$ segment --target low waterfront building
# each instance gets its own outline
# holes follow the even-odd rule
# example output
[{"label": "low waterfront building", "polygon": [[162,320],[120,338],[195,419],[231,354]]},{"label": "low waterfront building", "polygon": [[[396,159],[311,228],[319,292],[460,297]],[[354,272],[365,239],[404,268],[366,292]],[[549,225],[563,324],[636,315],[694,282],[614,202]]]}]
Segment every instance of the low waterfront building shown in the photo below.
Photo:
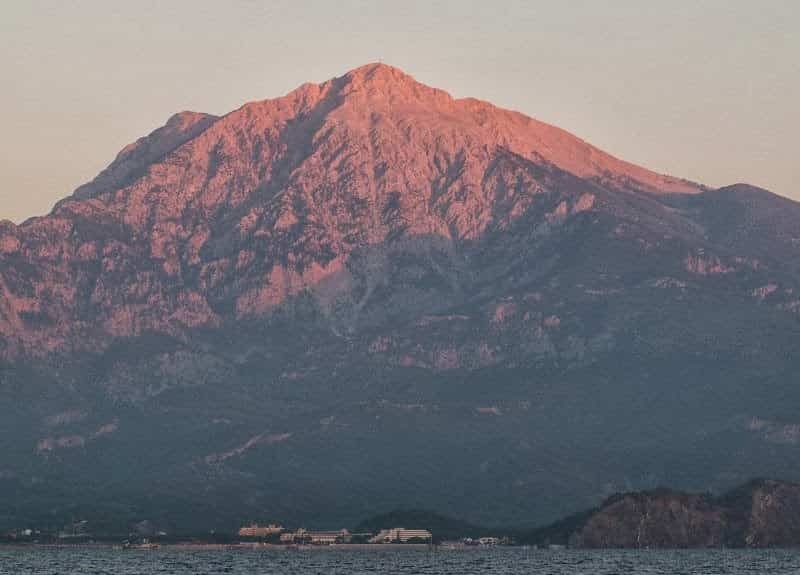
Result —
[{"label": "low waterfront building", "polygon": [[252,525],[240,528],[237,534],[241,537],[264,538],[280,534],[285,530],[282,526],[271,524],[267,526],[260,526],[256,524],[252,524]]},{"label": "low waterfront building", "polygon": [[381,530],[377,535],[370,539],[370,543],[407,543],[413,541],[417,541],[432,542],[432,535],[430,531],[422,529],[407,529],[400,527]]},{"label": "low waterfront building", "polygon": [[312,544],[317,544],[321,545],[343,543],[349,543],[351,538],[348,529],[343,529],[338,531],[321,531],[317,532],[313,531],[308,533],[308,535]]},{"label": "low waterfront building", "polygon": [[286,532],[280,535],[280,542],[287,544],[303,544],[326,545],[346,543],[351,542],[351,535],[347,529],[335,531],[308,531],[302,528],[292,532]]},{"label": "low waterfront building", "polygon": [[508,545],[512,543],[511,539],[507,537],[499,538],[501,537],[484,536],[486,537],[474,538],[465,538],[461,540],[464,545],[469,546],[487,546]]}]

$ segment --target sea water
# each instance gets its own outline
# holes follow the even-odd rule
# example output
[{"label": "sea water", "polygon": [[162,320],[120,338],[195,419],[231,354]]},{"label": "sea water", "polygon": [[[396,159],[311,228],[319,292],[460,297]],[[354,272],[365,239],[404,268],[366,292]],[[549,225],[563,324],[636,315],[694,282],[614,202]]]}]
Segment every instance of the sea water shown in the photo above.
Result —
[{"label": "sea water", "polygon": [[285,575],[416,574],[445,575],[511,574],[583,575],[626,574],[701,574],[706,575],[729,574],[800,574],[800,550],[746,550],[616,551],[541,550],[517,548],[414,550],[392,549],[349,550],[337,549],[218,551],[190,551],[174,549],[141,550],[25,548],[0,550],[0,574],[95,575],[204,575],[209,574]]}]

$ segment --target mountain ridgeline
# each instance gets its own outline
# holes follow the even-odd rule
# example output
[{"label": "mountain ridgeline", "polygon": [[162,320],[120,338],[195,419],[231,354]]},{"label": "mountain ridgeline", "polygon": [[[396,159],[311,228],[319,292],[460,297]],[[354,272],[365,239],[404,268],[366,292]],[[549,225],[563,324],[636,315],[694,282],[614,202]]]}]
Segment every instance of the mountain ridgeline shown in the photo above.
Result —
[{"label": "mountain ridgeline", "polygon": [[184,111],[122,151],[105,171],[57,204],[49,215],[0,226],[0,527],[88,518],[113,524],[149,520],[174,530],[230,527],[247,518],[268,514],[276,520],[351,525],[378,509],[429,508],[482,525],[537,525],[597,504],[613,493],[670,485],[683,490],[721,492],[758,475],[800,479],[797,354],[800,337],[800,204],[742,183],[716,190],[626,163],[551,125],[472,99],[455,99],[389,66],[373,63],[321,84],[306,84],[281,98],[249,103],[222,117]]},{"label": "mountain ridgeline", "polygon": [[722,495],[694,494],[665,489],[617,494],[609,498],[598,508],[577,514],[546,527],[533,530],[519,535],[519,542],[540,545],[565,545],[582,548],[743,548],[800,547],[800,485],[776,480],[753,480]]}]

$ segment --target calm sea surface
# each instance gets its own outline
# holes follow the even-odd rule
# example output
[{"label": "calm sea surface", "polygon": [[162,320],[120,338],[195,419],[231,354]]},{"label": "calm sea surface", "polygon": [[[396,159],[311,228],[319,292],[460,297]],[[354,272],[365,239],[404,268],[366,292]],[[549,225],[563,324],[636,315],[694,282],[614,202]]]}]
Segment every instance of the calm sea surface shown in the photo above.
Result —
[{"label": "calm sea surface", "polygon": [[548,551],[514,548],[481,550],[375,550],[217,551],[145,550],[125,551],[78,549],[24,549],[0,550],[0,574],[32,574],[62,575],[83,574],[116,575],[155,574],[171,575],[182,574],[288,574],[307,575],[392,573],[461,575],[484,574],[753,574],[800,574],[800,551],[598,551],[586,552],[571,550]]}]

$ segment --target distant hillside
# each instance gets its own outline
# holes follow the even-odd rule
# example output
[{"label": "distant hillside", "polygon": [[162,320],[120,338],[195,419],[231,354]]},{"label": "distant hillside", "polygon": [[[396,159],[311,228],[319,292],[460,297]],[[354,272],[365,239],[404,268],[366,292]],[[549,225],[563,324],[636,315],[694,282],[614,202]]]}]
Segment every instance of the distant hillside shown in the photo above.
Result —
[{"label": "distant hillside", "polygon": [[800,484],[771,480],[754,480],[719,497],[706,494],[690,494],[667,489],[619,494],[609,498],[599,507],[571,517],[548,526],[521,534],[517,539],[522,543],[539,545],[558,544],[589,548],[691,548],[714,547],[800,547]]},{"label": "distant hillside", "polygon": [[564,518],[545,526],[527,530],[519,530],[514,535],[515,542],[521,545],[532,545],[544,547],[551,545],[560,545],[565,546],[570,543],[570,539],[576,531],[583,527],[588,519],[598,510],[592,509],[570,515]]}]

